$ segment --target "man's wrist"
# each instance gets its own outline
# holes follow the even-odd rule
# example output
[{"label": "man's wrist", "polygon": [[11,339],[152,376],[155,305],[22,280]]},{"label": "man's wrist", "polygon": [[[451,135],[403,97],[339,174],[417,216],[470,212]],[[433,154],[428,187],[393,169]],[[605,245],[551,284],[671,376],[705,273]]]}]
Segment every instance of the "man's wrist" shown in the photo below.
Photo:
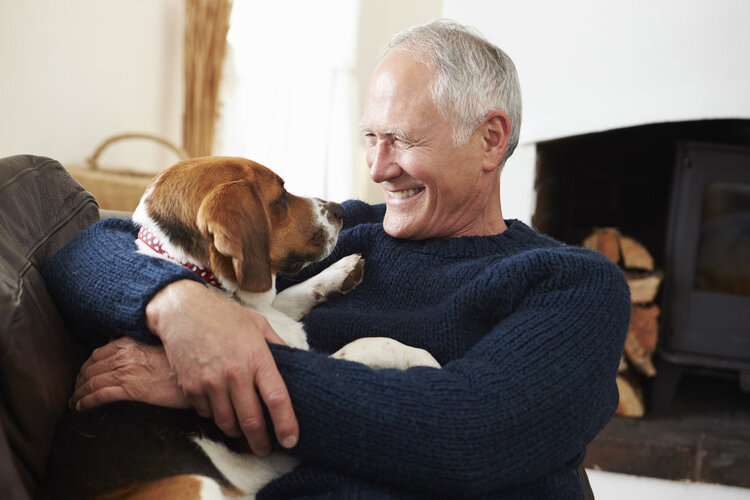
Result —
[{"label": "man's wrist", "polygon": [[190,299],[206,292],[210,293],[206,288],[206,286],[196,281],[187,279],[183,279],[171,283],[162,289],[150,300],[145,309],[146,325],[149,330],[165,343],[169,340],[164,336],[171,330],[164,327],[177,315],[181,315],[184,307],[190,303]]}]

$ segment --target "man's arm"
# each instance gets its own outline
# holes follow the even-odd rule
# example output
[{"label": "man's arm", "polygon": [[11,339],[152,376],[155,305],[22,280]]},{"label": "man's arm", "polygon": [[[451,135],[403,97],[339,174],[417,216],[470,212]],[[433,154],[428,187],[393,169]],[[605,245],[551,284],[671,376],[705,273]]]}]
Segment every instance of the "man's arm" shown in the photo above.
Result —
[{"label": "man's arm", "polygon": [[[43,272],[50,294],[72,330],[94,346],[104,345],[111,338],[125,335],[153,344],[163,343],[169,362],[185,395],[201,415],[213,417],[219,427],[229,434],[238,435],[242,430],[252,449],[261,455],[271,450],[260,400],[267,405],[279,441],[287,446],[296,444],[298,428],[288,393],[273,361],[266,341],[283,343],[261,315],[219,297],[208,290],[191,271],[166,261],[136,253],[135,241],[137,229],[133,222],[111,219],[96,224],[82,233],[49,261]],[[102,360],[103,365],[117,362],[117,355]],[[108,373],[101,363],[96,369],[101,373]]]},{"label": "man's arm", "polygon": [[577,272],[556,275],[529,287],[515,311],[498,322],[490,333],[460,359],[447,363],[441,370],[418,367],[404,371],[371,369],[366,366],[272,345],[274,357],[288,387],[300,422],[300,443],[291,453],[306,462],[334,469],[341,473],[402,489],[447,495],[452,492],[478,496],[538,480],[569,465],[572,471],[586,446],[613,416],[617,403],[615,376],[629,319],[629,297],[626,283],[617,269],[597,258],[580,260]]},{"label": "man's arm", "polygon": [[136,253],[135,241],[139,227],[129,220],[107,219],[95,224],[84,231],[56,254],[46,263],[42,271],[49,292],[71,331],[92,347],[102,346],[110,339],[126,335],[153,344],[159,343],[159,339],[151,333],[146,324],[145,307],[156,294],[168,284],[181,280],[201,281],[192,271],[167,261]]}]

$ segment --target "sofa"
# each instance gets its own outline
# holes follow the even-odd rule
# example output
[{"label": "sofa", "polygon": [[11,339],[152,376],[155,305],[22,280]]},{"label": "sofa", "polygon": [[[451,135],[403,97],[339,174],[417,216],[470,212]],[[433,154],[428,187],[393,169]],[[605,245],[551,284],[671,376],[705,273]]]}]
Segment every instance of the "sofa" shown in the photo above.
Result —
[{"label": "sofa", "polygon": [[81,231],[99,219],[100,213],[96,201],[65,170],[59,162],[46,158],[28,155],[0,158],[0,499],[21,499],[32,498],[45,469],[57,423],[65,411],[82,358],[47,292],[40,270],[46,260]]}]

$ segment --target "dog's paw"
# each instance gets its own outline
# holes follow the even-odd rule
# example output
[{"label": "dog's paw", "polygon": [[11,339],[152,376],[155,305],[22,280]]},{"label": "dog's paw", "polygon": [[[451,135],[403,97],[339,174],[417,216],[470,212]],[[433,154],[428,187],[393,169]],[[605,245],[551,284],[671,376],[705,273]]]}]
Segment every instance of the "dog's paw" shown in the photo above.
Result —
[{"label": "dog's paw", "polygon": [[288,288],[277,294],[273,302],[273,307],[296,320],[300,319],[318,304],[330,298],[340,296],[351,291],[364,279],[364,259],[358,254],[353,254],[341,259],[311,278]]},{"label": "dog's paw", "polygon": [[360,254],[352,254],[337,261],[317,275],[315,279],[315,286],[314,291],[316,299],[319,301],[340,296],[352,290],[363,281],[364,275],[364,260]]},{"label": "dog's paw", "polygon": [[429,352],[423,349],[405,345],[393,339],[384,337],[368,337],[355,340],[331,355],[333,358],[349,360],[362,363],[376,369],[391,368],[403,370],[415,366],[423,366],[440,368],[440,364]]}]

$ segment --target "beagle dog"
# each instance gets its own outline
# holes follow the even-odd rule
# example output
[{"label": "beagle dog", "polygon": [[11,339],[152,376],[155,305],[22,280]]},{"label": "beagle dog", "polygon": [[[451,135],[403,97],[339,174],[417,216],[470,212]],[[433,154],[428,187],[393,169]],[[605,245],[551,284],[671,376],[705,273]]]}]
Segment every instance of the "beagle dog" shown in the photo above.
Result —
[{"label": "beagle dog", "polygon": [[316,304],[332,295],[348,292],[362,280],[363,261],[358,254],[345,257],[315,277],[276,295],[275,273],[294,274],[308,264],[326,258],[336,245],[338,233],[342,225],[344,210],[341,205],[314,198],[299,197],[287,192],[282,179],[268,168],[245,158],[208,157],[189,160],[177,164],[160,173],[146,190],[132,217],[141,227],[136,243],[141,253],[176,262],[192,270],[211,286],[212,290],[266,316],[272,327],[290,347],[308,349],[306,337],[299,319]]},{"label": "beagle dog", "polygon": [[[160,173],[149,185],[132,217],[141,226],[136,243],[139,252],[186,266],[201,277],[213,291],[264,315],[276,333],[291,347],[307,350],[308,344],[300,318],[319,302],[352,291],[363,279],[363,259],[358,255],[347,255],[313,277],[276,294],[275,273],[293,274],[308,264],[324,259],[334,250],[345,212],[341,205],[314,198],[297,197],[285,191],[283,180],[269,169],[245,158],[207,157],[180,162]],[[266,483],[292,470],[298,462],[277,451],[263,458],[253,455],[244,441],[225,437],[211,421],[201,418],[193,411],[167,409],[140,403],[118,402],[83,412],[71,412],[63,421],[57,435],[48,470],[39,498],[252,498]],[[385,338],[362,338],[345,346],[331,356],[364,363],[374,368],[406,368],[419,365],[441,367],[428,352]]]}]

